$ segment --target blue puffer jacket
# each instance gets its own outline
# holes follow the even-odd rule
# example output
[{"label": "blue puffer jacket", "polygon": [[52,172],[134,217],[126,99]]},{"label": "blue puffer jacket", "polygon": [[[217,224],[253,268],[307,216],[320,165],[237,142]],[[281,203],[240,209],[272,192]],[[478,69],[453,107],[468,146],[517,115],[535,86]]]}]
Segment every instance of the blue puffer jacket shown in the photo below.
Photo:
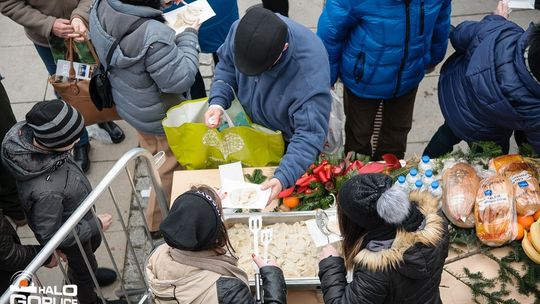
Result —
[{"label": "blue puffer jacket", "polygon": [[327,56],[320,39],[305,27],[285,17],[278,15],[288,26],[288,40],[289,46],[277,63],[269,70],[257,76],[248,76],[239,72],[234,65],[234,39],[238,22],[233,25],[225,42],[218,50],[219,62],[216,68],[214,81],[211,88],[209,103],[219,105],[226,109],[229,108],[236,94],[245,111],[254,122],[271,129],[283,131],[285,141],[289,143],[285,154],[274,174],[284,188],[291,187],[313,162],[322,150],[327,133],[331,102],[330,87],[330,74]]},{"label": "blue puffer jacket", "polygon": [[499,16],[491,15],[478,22],[467,21],[460,24],[451,35],[451,43],[457,52],[444,64],[439,81],[439,99],[441,110],[449,126],[456,135],[466,141],[492,141],[502,144],[508,141],[513,130],[523,130],[537,153],[540,153],[540,83],[536,81],[525,65],[524,55],[528,34],[531,28],[526,32],[516,24]]},{"label": "blue puffer jacket", "polygon": [[[199,30],[199,41],[202,53],[214,53],[224,42],[231,26],[239,17],[237,0],[208,0],[208,2],[216,14],[216,15],[203,23]],[[181,4],[179,5],[173,4],[171,8],[166,9],[164,12],[168,12],[182,6]],[[187,4],[196,0],[186,0]]]},{"label": "blue puffer jacket", "polygon": [[443,60],[446,52],[450,23],[451,0],[383,0],[371,1],[349,0],[328,0],[319,20],[317,32],[328,50],[331,68],[331,80],[333,85],[339,76],[345,85],[358,97],[369,99],[387,99],[402,96],[418,85],[423,78],[425,69],[435,65]]}]

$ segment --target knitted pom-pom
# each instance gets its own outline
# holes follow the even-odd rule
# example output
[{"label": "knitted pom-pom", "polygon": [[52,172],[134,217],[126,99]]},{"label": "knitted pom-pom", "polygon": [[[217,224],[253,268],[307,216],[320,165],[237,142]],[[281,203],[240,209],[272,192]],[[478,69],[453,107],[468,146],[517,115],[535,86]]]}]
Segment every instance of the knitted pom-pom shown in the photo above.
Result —
[{"label": "knitted pom-pom", "polygon": [[390,224],[399,224],[403,222],[407,217],[410,211],[410,204],[407,193],[401,189],[397,187],[391,187],[383,193],[379,198],[377,202],[377,212],[382,219],[386,222]]}]

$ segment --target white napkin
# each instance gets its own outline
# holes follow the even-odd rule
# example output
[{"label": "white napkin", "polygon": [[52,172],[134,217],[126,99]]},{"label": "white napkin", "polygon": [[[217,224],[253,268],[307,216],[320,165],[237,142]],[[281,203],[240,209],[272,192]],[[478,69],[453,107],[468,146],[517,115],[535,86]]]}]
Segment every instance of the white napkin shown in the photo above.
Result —
[{"label": "white napkin", "polygon": [[[328,240],[325,234],[322,233],[318,227],[315,219],[312,219],[305,222],[311,237],[315,243],[316,247],[322,247],[327,245],[328,244]],[[329,235],[330,243],[334,243],[342,240],[342,238],[338,235],[334,233],[333,233]],[[334,220],[335,216],[330,216],[330,221]]]}]

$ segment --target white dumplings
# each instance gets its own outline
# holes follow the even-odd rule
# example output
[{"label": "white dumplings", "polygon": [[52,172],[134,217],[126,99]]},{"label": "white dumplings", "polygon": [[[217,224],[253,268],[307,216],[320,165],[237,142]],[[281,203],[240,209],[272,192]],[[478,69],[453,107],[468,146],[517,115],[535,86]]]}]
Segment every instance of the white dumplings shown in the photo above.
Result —
[{"label": "white dumplings", "polygon": [[[307,228],[304,222],[298,222],[290,224],[281,223],[265,226],[265,228],[272,228],[274,236],[268,250],[269,254],[269,259],[275,260],[282,269],[284,273],[285,278],[298,278],[317,277],[318,265],[318,251],[310,236]],[[239,267],[248,273],[249,278],[252,278],[255,272],[251,258],[251,253],[253,252],[252,235],[246,224],[236,224],[228,230],[229,237],[233,247],[236,251],[236,254],[239,258]],[[263,247],[261,243],[259,246],[259,253],[262,257],[263,251]]]}]

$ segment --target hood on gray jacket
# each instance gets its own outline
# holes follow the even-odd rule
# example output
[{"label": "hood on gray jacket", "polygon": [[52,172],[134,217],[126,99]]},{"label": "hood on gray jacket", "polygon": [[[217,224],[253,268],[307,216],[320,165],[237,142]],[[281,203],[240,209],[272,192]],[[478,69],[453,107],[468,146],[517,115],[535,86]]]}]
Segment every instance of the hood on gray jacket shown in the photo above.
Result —
[{"label": "hood on gray jacket", "polygon": [[70,155],[70,151],[64,152],[54,152],[41,149],[33,145],[33,136],[31,128],[24,121],[18,123],[12,127],[6,135],[2,144],[1,155],[4,163],[18,180],[28,180],[47,172],[53,172],[57,167],[61,166]]}]

